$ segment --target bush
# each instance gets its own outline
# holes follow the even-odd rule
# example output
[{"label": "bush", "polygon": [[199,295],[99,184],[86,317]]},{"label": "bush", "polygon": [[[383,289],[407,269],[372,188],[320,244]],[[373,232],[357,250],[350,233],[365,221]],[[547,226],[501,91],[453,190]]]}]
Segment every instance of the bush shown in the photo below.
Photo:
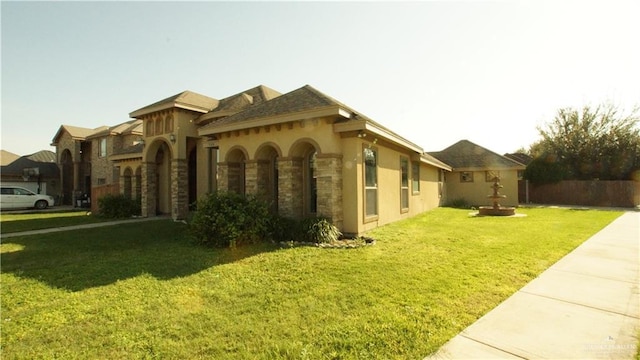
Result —
[{"label": "bush", "polygon": [[272,241],[279,242],[297,242],[304,241],[306,235],[301,222],[295,219],[275,215],[270,218],[269,225],[269,237]]},{"label": "bush", "polygon": [[107,218],[127,218],[141,214],[140,201],[136,200],[130,199],[121,194],[117,195],[108,194],[98,199],[98,215]]},{"label": "bush", "polygon": [[332,243],[338,240],[342,234],[328,219],[322,218],[313,218],[303,221],[303,227],[306,233],[308,241],[316,243]]},{"label": "bush", "polygon": [[219,247],[233,247],[246,243],[256,242],[267,238],[269,234],[271,217],[267,203],[251,195],[245,195],[229,192],[217,192],[200,199],[197,203],[197,209],[193,216],[189,225],[189,232],[196,241],[204,245]]}]

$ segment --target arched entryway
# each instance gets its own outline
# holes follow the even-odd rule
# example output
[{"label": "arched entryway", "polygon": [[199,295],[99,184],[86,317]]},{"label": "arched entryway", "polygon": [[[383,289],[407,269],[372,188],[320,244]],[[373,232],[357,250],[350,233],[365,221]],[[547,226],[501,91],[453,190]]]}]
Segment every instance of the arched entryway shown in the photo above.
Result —
[{"label": "arched entryway", "polygon": [[165,142],[161,142],[155,154],[154,160],[155,166],[155,172],[154,174],[156,187],[155,192],[156,214],[171,214],[171,151],[169,147]]},{"label": "arched entryway", "polygon": [[257,194],[265,199],[270,205],[272,212],[277,213],[278,209],[279,187],[279,182],[278,159],[280,156],[280,152],[276,145],[270,144],[265,144],[259,148],[256,154],[257,166]]},{"label": "arched entryway", "polygon": [[132,171],[130,167],[128,167],[124,170],[123,177],[123,195],[128,199],[132,199]]},{"label": "arched entryway", "polygon": [[318,209],[317,156],[319,152],[317,144],[310,140],[300,140],[293,146],[291,151],[292,167],[293,168],[291,181],[293,185],[292,187],[294,203],[293,205],[294,209],[299,209],[299,217],[312,217],[317,215]]}]

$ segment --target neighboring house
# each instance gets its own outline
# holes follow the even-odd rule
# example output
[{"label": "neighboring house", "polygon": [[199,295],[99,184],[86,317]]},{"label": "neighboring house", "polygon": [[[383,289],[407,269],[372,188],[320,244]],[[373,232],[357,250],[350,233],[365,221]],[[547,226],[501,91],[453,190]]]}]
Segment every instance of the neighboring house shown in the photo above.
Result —
[{"label": "neighboring house", "polygon": [[[112,127],[103,126],[93,129],[62,125],[54,137],[51,145],[56,147],[57,162],[60,169],[61,195],[62,204],[75,205],[89,203],[93,192],[107,187],[108,192],[118,192],[120,185],[120,168],[111,160],[110,156],[126,151],[135,146],[142,136],[142,122],[138,120],[131,120]],[[142,147],[138,147],[139,152]]]},{"label": "neighboring house", "polygon": [[8,151],[2,150],[0,150],[0,166],[4,166],[8,165],[12,162],[20,158],[20,155],[15,154]]},{"label": "neighboring house", "polygon": [[510,158],[498,154],[467,140],[462,140],[439,152],[429,152],[429,154],[452,167],[452,171],[446,174],[446,202],[452,202],[462,200],[471,205],[486,205],[492,202],[486,197],[494,191],[490,188],[497,175],[503,188],[498,191],[507,197],[499,203],[502,205],[518,206],[518,185],[519,175],[525,169],[525,165]]},{"label": "neighboring house", "polygon": [[59,170],[56,161],[56,156],[54,152],[46,150],[42,150],[33,154],[20,157],[1,167],[0,172],[1,176],[0,180],[3,185],[10,185],[23,187],[38,194],[45,194],[55,196],[57,205],[60,193],[60,179]]}]

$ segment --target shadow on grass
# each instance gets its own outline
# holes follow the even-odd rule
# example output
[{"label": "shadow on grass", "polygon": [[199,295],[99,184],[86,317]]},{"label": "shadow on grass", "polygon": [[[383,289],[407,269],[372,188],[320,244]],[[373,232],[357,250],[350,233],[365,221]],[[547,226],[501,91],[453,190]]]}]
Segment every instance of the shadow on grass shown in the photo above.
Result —
[{"label": "shadow on grass", "polygon": [[11,273],[22,278],[28,278],[43,282],[52,287],[76,291],[110,284],[145,274],[149,274],[158,279],[165,280],[192,275],[208,268],[233,262],[261,253],[276,250],[275,246],[264,244],[239,247],[235,249],[211,249],[194,244],[188,236],[186,225],[169,221],[154,221],[23,237],[9,238],[4,240],[0,257],[0,266],[2,273]]}]

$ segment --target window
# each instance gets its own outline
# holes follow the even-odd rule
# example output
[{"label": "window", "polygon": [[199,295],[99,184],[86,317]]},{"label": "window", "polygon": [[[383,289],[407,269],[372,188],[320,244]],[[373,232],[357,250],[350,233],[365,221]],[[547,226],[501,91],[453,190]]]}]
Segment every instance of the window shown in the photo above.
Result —
[{"label": "window", "polygon": [[101,138],[99,144],[100,148],[99,149],[99,157],[106,157],[107,155],[107,139],[105,138]]},{"label": "window", "polygon": [[474,181],[473,176],[473,172],[465,171],[460,173],[460,182],[472,182]]},{"label": "window", "polygon": [[377,183],[377,150],[367,147],[363,151],[364,162],[365,180],[365,216],[369,217],[377,215],[377,192],[378,188]]},{"label": "window", "polygon": [[98,178],[97,181],[97,185],[105,185],[106,183],[106,179],[104,178]]},{"label": "window", "polygon": [[414,194],[416,194],[420,192],[420,163],[418,162],[412,162],[412,190]]},{"label": "window", "polygon": [[400,184],[401,196],[401,209],[405,210],[409,208],[409,162],[407,158],[401,156],[400,160],[400,164],[401,180]]}]

